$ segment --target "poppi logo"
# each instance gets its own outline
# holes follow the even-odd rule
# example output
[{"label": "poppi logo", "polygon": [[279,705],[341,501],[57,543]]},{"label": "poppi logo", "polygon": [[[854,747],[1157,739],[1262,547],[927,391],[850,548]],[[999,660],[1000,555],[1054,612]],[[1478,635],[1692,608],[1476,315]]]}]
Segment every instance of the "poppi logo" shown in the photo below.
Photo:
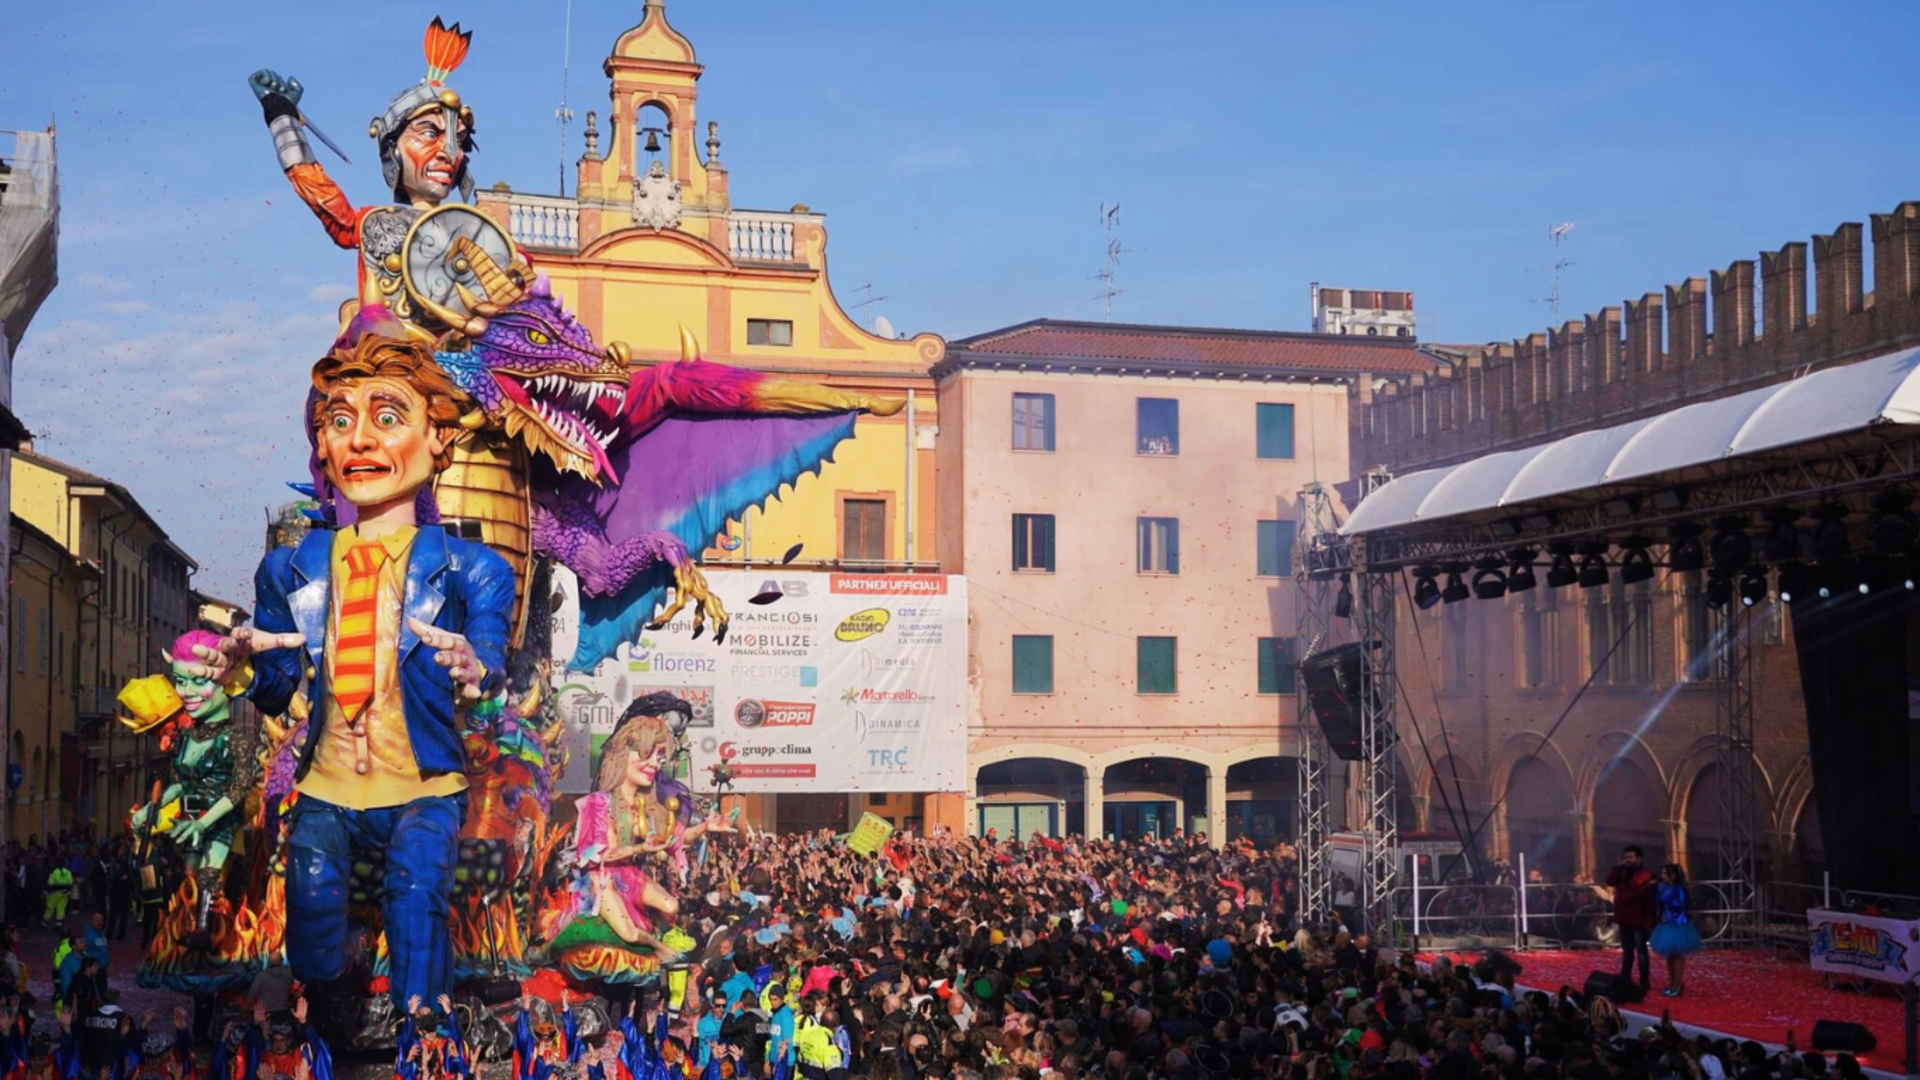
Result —
[{"label": "poppi logo", "polygon": [[814,722],[815,706],[809,702],[795,702],[746,700],[739,703],[736,709],[736,722],[743,728],[811,726]]}]

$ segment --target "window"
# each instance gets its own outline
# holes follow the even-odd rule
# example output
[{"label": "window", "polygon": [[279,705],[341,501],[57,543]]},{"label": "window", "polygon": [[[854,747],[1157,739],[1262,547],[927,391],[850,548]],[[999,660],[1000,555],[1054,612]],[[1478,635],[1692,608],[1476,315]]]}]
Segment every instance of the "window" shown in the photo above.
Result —
[{"label": "window", "polygon": [[1179,449],[1178,402],[1174,399],[1140,398],[1137,402],[1137,453],[1144,455],[1178,455]]},{"label": "window", "polygon": [[1176,518],[1138,518],[1137,523],[1138,573],[1178,574],[1179,570],[1179,526]]},{"label": "window", "polygon": [[1705,602],[1705,575],[1698,570],[1685,574],[1678,597],[1680,655],[1678,664],[1680,681],[1705,682],[1718,677],[1724,668],[1724,651],[1717,646],[1725,623],[1725,613],[1711,608]]},{"label": "window", "polygon": [[1256,405],[1257,435],[1257,457],[1261,459],[1275,459],[1286,460],[1295,458],[1294,427],[1294,406],[1290,404],[1273,404],[1261,403]]},{"label": "window", "polygon": [[1520,686],[1527,688],[1537,688],[1558,684],[1558,592],[1552,589],[1536,588],[1520,594],[1516,632]]},{"label": "window", "polygon": [[42,605],[38,610],[38,651],[37,674],[42,677],[48,676],[51,647],[51,635],[49,609]]},{"label": "window", "polygon": [[1258,638],[1258,693],[1263,694],[1290,694],[1296,692],[1296,639],[1291,637],[1279,638]]},{"label": "window", "polygon": [[24,597],[20,597],[15,599],[13,647],[17,672],[25,673],[26,669],[27,648],[26,644],[27,604]]},{"label": "window", "polygon": [[887,506],[885,500],[863,499],[845,499],[843,506],[842,559],[880,562],[886,560]]},{"label": "window", "polygon": [[881,792],[869,793],[868,801],[868,807],[883,807],[887,805],[889,797],[887,793]]},{"label": "window", "polygon": [[1014,635],[1013,640],[1013,692],[1017,694],[1051,694],[1053,690],[1053,638],[1048,635]]},{"label": "window", "polygon": [[1762,615],[1763,627],[1763,640],[1766,645],[1780,645],[1784,643],[1785,631],[1785,605],[1776,600],[1768,600],[1764,606]]},{"label": "window", "polygon": [[1604,672],[1604,681],[1615,686],[1643,685],[1651,682],[1653,662],[1651,615],[1651,596],[1646,582],[1629,586],[1614,583],[1605,588],[1586,590],[1586,615],[1588,673]]},{"label": "window", "polygon": [[766,346],[791,346],[793,342],[793,323],[789,320],[747,319],[747,344]]},{"label": "window", "polygon": [[1442,684],[1444,689],[1455,691],[1466,689],[1470,675],[1468,609],[1468,604],[1448,604],[1440,610],[1442,628],[1440,646],[1442,662]]},{"label": "window", "polygon": [[1176,661],[1176,637],[1138,637],[1137,642],[1137,694],[1177,694]]},{"label": "window", "polygon": [[1014,514],[1013,519],[1013,571],[1055,571],[1054,514]]},{"label": "window", "polygon": [[1257,576],[1268,577],[1281,577],[1290,576],[1292,571],[1292,552],[1296,523],[1290,520],[1263,520],[1257,522]]},{"label": "window", "polygon": [[1053,394],[1015,393],[1013,397],[1013,448],[1017,450],[1042,451],[1051,452],[1055,450],[1055,400]]}]

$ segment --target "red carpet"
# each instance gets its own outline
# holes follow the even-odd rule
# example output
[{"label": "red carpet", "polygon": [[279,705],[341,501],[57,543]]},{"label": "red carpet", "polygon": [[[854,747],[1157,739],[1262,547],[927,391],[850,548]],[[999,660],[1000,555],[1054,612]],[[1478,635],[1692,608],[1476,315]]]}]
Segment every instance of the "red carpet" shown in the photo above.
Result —
[{"label": "red carpet", "polygon": [[[1903,1049],[1902,1008],[1894,985],[1877,986],[1872,993],[1823,985],[1821,975],[1798,963],[1757,951],[1708,950],[1694,956],[1688,967],[1686,994],[1671,1000],[1660,995],[1666,985],[1663,961],[1655,956],[1652,990],[1646,1002],[1622,1007],[1657,1019],[1665,1008],[1674,1021],[1769,1044],[1782,1044],[1791,1029],[1801,1050],[1810,1050],[1811,1032],[1816,1018],[1859,1022],[1873,1033],[1879,1045],[1873,1055],[1860,1056],[1861,1063],[1898,1072]],[[1579,988],[1594,969],[1617,970],[1618,952],[1584,951],[1531,951],[1514,955],[1524,969],[1515,982],[1552,993],[1564,984]],[[1463,957],[1478,959],[1479,953],[1448,953],[1457,962]]]}]

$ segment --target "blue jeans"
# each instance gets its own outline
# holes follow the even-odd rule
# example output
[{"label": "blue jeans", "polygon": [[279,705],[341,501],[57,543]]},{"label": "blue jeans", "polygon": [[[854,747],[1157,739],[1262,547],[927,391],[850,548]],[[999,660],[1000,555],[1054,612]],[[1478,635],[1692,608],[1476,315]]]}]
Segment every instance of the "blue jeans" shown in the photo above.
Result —
[{"label": "blue jeans", "polygon": [[390,996],[398,1009],[414,994],[429,1002],[452,991],[452,963],[447,921],[460,833],[468,799],[465,794],[423,797],[400,806],[355,811],[302,795],[292,813],[287,874],[288,958],[294,975],[305,982],[326,983],[348,974],[358,957],[350,953],[349,899],[354,852],[382,849],[387,859],[382,909],[390,962]]}]

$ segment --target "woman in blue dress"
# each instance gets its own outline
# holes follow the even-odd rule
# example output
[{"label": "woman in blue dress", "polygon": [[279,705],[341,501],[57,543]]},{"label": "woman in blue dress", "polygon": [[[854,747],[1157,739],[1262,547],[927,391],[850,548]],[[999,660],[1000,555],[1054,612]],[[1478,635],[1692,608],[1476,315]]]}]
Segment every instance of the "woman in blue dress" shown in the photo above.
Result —
[{"label": "woman in blue dress", "polygon": [[1688,956],[1697,951],[1701,944],[1700,934],[1689,918],[1689,893],[1684,870],[1677,864],[1669,863],[1664,867],[1661,880],[1655,890],[1655,897],[1661,920],[1648,941],[1651,951],[1666,958],[1668,987],[1662,992],[1665,997],[1679,997],[1684,991],[1684,978]]}]

